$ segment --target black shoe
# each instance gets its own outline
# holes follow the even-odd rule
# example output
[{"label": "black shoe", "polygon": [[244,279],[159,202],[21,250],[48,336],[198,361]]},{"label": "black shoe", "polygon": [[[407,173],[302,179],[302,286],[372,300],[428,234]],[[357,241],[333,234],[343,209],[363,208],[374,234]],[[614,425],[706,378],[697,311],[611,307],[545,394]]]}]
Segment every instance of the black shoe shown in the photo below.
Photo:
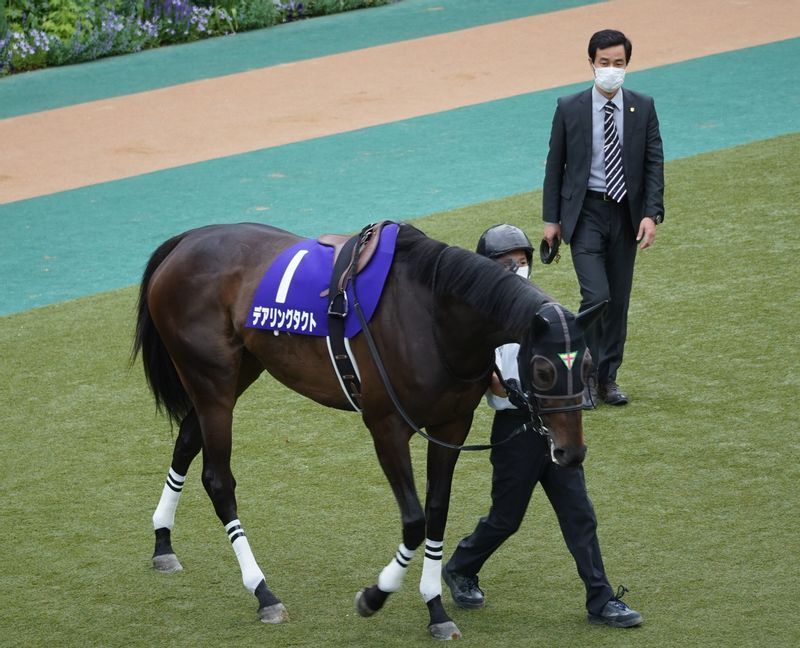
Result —
[{"label": "black shoe", "polygon": [[468,609],[476,609],[483,608],[485,603],[484,594],[482,590],[478,587],[478,575],[466,576],[450,570],[446,564],[442,571],[443,579],[450,589],[453,601],[457,607]]},{"label": "black shoe", "polygon": [[640,613],[628,607],[621,599],[624,593],[628,591],[626,587],[620,586],[615,597],[611,598],[606,604],[598,616],[589,612],[588,617],[588,621],[593,624],[605,624],[614,627],[624,628],[637,626],[643,623],[643,619]]},{"label": "black shoe", "polygon": [[595,409],[600,401],[598,393],[593,384],[590,384],[585,386],[583,393],[583,400],[581,405],[584,410],[588,410]]},{"label": "black shoe", "polygon": [[599,392],[600,396],[604,402],[610,405],[620,406],[628,404],[628,398],[620,389],[616,382],[612,380],[600,386]]}]

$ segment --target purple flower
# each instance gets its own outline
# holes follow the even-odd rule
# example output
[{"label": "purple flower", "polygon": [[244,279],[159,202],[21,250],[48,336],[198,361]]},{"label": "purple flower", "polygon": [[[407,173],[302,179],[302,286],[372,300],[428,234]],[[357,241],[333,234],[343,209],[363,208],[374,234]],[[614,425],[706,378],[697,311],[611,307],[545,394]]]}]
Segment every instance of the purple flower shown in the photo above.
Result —
[{"label": "purple flower", "polygon": [[296,2],[293,0],[286,0],[285,2],[281,0],[273,0],[273,4],[279,11],[283,12],[285,21],[290,21],[302,18],[303,11],[304,7],[302,2]]}]

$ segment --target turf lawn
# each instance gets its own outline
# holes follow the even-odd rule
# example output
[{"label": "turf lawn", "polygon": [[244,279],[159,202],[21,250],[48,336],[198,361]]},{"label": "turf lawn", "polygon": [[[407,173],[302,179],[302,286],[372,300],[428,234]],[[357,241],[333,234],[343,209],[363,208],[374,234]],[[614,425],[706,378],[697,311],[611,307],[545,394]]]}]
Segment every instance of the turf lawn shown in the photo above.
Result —
[{"label": "turf lawn", "polygon": [[[796,221],[800,136],[792,135],[670,163],[667,168],[667,222],[659,228],[656,247],[639,254],[626,361],[619,379],[633,401],[626,409],[603,408],[585,415],[588,442],[587,481],[598,514],[604,558],[612,583],[629,586],[628,602],[645,615],[645,626],[630,631],[590,626],[584,620],[582,587],[545,498],[537,490],[524,526],[480,573],[489,603],[481,612],[460,611],[445,601],[469,644],[477,646],[800,646],[797,613],[800,543],[798,536],[798,291],[796,274],[800,235]],[[372,583],[400,541],[399,516],[389,488],[375,460],[369,436],[356,415],[325,410],[263,377],[242,399],[237,409],[233,460],[241,520],[271,586],[288,607],[292,622],[271,628],[256,621],[255,599],[243,588],[233,552],[199,482],[199,465],[191,469],[172,537],[186,571],[168,577],[150,570],[153,513],[169,462],[173,441],[166,421],[155,416],[139,365],[128,369],[135,296],[134,287],[0,318],[0,389],[4,412],[0,427],[0,472],[4,533],[0,591],[0,645],[160,646],[387,646],[432,645],[426,634],[427,613],[417,591],[421,559],[414,561],[405,586],[376,617],[364,620],[353,613],[352,598],[358,588]],[[539,234],[540,195],[525,194],[416,221],[431,236],[471,248],[485,226],[507,220]],[[490,472],[486,453],[468,453],[458,464],[446,543],[446,555],[487,509]],[[578,306],[577,287],[567,252],[558,266],[535,266],[533,279],[571,308]],[[481,405],[470,441],[485,440],[491,412]],[[413,440],[419,487],[424,491],[424,441]]]}]

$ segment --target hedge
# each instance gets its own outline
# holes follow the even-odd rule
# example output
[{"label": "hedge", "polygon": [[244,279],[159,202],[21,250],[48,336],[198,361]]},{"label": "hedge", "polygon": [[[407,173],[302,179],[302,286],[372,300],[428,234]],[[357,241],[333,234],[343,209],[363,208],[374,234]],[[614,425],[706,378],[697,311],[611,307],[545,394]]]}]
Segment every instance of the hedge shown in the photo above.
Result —
[{"label": "hedge", "polygon": [[305,18],[391,3],[398,0],[307,0],[303,2],[290,0],[0,0],[0,76],[45,67],[82,62],[113,55],[135,52],[168,44],[188,42],[210,37],[266,27]]}]

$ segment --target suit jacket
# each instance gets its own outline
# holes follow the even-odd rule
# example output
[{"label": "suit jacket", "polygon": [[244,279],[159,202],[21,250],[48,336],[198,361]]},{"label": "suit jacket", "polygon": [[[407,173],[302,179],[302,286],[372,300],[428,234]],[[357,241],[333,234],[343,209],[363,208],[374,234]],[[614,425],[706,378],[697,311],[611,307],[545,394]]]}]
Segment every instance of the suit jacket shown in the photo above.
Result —
[{"label": "suit jacket", "polygon": [[[568,244],[576,227],[586,193],[591,163],[592,141],[592,97],[590,88],[577,94],[559,98],[553,121],[543,189],[543,221],[551,223],[560,223],[562,227],[562,239]],[[664,216],[663,194],[664,190],[663,149],[653,98],[623,88],[623,163],[632,228],[637,232],[643,216]]]}]

